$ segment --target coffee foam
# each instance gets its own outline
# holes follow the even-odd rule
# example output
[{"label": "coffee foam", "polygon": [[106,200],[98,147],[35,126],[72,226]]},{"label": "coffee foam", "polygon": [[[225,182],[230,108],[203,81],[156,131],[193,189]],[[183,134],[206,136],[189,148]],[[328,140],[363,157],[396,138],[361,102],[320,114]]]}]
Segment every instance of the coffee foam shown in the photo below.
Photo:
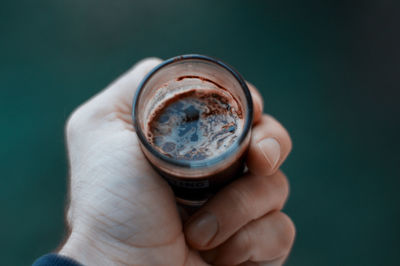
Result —
[{"label": "coffee foam", "polygon": [[242,109],[235,98],[226,90],[214,87],[186,88],[186,91],[178,90],[164,98],[152,111],[149,117],[146,129],[147,140],[161,153],[169,157],[180,160],[205,160],[220,155],[236,141],[243,129],[243,118]]}]

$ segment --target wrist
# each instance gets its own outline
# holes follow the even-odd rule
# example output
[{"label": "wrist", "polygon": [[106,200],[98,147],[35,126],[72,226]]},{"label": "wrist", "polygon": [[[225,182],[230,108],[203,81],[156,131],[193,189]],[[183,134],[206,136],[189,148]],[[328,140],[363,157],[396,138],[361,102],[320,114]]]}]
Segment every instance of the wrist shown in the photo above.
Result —
[{"label": "wrist", "polygon": [[95,265],[116,265],[122,262],[118,258],[118,254],[113,254],[115,249],[115,248],[103,241],[96,240],[87,234],[80,234],[76,232],[72,232],[68,239],[57,254],[71,258],[82,264],[86,266]]}]

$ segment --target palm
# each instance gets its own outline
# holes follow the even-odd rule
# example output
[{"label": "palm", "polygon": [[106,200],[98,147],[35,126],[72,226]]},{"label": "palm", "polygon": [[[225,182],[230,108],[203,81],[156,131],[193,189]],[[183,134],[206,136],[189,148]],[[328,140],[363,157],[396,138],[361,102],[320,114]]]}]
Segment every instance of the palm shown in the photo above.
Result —
[{"label": "palm", "polygon": [[[152,169],[140,149],[136,135],[128,123],[120,119],[114,119],[104,124],[103,120],[101,129],[91,130],[85,133],[87,137],[83,144],[69,145],[70,150],[78,147],[88,151],[101,150],[101,152],[89,152],[81,158],[71,158],[71,166],[72,184],[80,189],[73,189],[71,197],[74,208],[70,208],[70,216],[79,217],[83,224],[91,224],[91,230],[96,237],[109,238],[124,243],[129,250],[132,258],[142,258],[144,264],[157,264],[182,265],[191,261],[196,261],[201,264],[197,254],[188,250],[182,230],[182,223],[177,211],[173,194],[166,182]],[[80,173],[80,164],[85,165],[84,171],[88,171],[93,174]],[[71,151],[71,154],[82,154]],[[73,201],[80,201],[74,205]],[[76,218],[72,220],[80,220]]]}]

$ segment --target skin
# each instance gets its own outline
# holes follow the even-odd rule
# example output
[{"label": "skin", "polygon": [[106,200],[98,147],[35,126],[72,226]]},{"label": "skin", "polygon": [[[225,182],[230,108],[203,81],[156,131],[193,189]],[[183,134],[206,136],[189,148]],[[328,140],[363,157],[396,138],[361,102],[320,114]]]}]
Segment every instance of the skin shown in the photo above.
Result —
[{"label": "skin", "polygon": [[[67,220],[70,233],[59,254],[71,257],[86,265],[276,265],[282,265],[289,253],[294,240],[295,232],[293,222],[281,210],[288,195],[288,182],[284,174],[278,170],[290,151],[292,146],[289,135],[282,125],[269,115],[262,114],[263,101],[257,90],[249,83],[255,106],[254,123],[247,165],[249,170],[244,176],[226,187],[189,219],[183,222],[177,210],[173,194],[166,182],[151,168],[140,149],[138,140],[131,121],[131,102],[137,86],[147,72],[160,63],[161,59],[149,58],[137,63],[134,67],[104,90],[90,99],[74,111],[66,124],[66,135],[70,167],[69,202],[67,210]],[[210,231],[214,233],[210,239]],[[265,139],[269,140],[262,144]]]}]

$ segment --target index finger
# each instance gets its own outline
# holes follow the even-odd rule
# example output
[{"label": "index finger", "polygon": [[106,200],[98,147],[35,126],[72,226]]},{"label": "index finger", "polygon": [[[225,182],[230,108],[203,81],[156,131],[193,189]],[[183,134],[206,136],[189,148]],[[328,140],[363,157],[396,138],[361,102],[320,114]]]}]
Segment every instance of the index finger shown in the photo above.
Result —
[{"label": "index finger", "polygon": [[246,163],[250,172],[263,176],[267,176],[272,174],[277,171],[277,170],[285,160],[292,148],[292,142],[289,134],[285,128],[275,119],[269,115],[263,115],[258,123],[253,127],[251,141]]}]

